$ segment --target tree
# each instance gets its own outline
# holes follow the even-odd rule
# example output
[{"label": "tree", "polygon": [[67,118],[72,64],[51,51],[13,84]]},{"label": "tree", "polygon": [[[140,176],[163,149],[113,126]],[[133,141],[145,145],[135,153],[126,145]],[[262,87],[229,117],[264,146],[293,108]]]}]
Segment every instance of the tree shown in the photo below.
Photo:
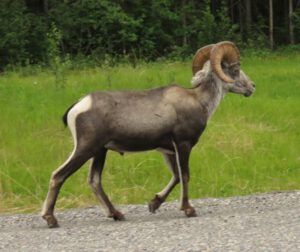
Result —
[{"label": "tree", "polygon": [[250,36],[251,32],[252,15],[251,12],[251,0],[245,0],[246,19],[245,21],[246,39],[248,40]]},{"label": "tree", "polygon": [[274,47],[273,28],[273,0],[269,0],[269,35],[270,47],[272,51]]},{"label": "tree", "polygon": [[[50,63],[51,53],[54,44],[57,57],[84,55],[95,58],[98,60],[121,57],[150,60],[154,60],[161,57],[189,57],[199,47],[209,43],[213,43],[223,40],[232,40],[241,46],[266,47],[274,48],[274,44],[279,45],[293,44],[300,40],[300,0],[283,1],[279,0],[260,1],[256,0],[149,0],[34,0],[0,0],[0,7],[0,69],[9,64]],[[56,33],[61,35],[58,41],[53,42]]]},{"label": "tree", "polygon": [[28,59],[29,55],[26,49],[29,42],[27,36],[29,29],[30,24],[28,15],[26,12],[26,7],[23,1],[11,0],[0,0],[0,24],[1,22],[0,31],[0,69],[2,69],[5,65],[9,64],[24,63]]},{"label": "tree", "polygon": [[289,0],[289,33],[290,43],[293,44],[295,43],[294,37],[294,33],[293,18],[292,20],[293,14],[293,0]]}]

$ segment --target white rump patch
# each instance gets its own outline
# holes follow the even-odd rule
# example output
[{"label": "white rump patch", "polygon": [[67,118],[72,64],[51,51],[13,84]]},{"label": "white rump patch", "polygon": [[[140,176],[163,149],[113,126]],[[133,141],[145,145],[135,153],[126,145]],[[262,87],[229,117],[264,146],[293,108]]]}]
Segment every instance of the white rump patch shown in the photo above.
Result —
[{"label": "white rump patch", "polygon": [[56,171],[57,171],[66,164],[70,161],[74,154],[77,147],[77,143],[76,124],[76,119],[78,115],[89,110],[91,108],[92,104],[92,99],[90,95],[88,95],[81,100],[70,109],[67,116],[68,127],[70,128],[71,133],[73,137],[74,143],[74,148],[72,153],[69,157],[65,162],[65,163],[60,166]]},{"label": "white rump patch", "polygon": [[92,104],[92,99],[90,95],[88,95],[82,99],[76,104],[73,107],[69,112],[67,116],[67,119],[68,125],[71,131],[72,135],[74,139],[74,147],[76,148],[77,139],[76,136],[76,119],[78,115],[89,110],[91,108]]}]

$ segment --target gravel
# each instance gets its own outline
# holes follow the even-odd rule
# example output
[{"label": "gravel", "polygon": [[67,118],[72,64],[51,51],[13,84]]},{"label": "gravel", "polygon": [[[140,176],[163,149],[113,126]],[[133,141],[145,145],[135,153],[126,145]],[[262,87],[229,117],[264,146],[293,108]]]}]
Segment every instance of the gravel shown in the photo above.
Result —
[{"label": "gravel", "polygon": [[84,209],[74,209],[56,213],[61,228],[53,229],[48,229],[45,223],[38,214],[0,215],[0,251],[7,251],[137,251],[290,251],[300,251],[300,190],[291,192],[278,192],[248,196],[227,198],[212,198],[192,200],[199,216],[194,218],[186,218],[182,212],[178,210],[178,202],[171,202],[163,204],[156,214],[149,213],[146,205],[122,205],[118,207],[125,215],[126,221],[116,222],[105,217],[97,206]]}]

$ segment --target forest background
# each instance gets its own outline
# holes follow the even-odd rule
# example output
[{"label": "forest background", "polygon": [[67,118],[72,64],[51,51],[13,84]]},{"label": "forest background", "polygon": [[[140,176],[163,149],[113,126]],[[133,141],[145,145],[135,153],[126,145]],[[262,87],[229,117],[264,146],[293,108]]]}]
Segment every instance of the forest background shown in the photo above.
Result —
[{"label": "forest background", "polygon": [[0,69],[4,69],[10,66],[21,65],[39,64],[46,65],[58,60],[58,55],[62,60],[79,58],[97,64],[109,61],[113,64],[122,58],[134,64],[139,60],[150,61],[166,58],[179,59],[190,57],[200,46],[224,40],[234,41],[240,48],[265,49],[272,49],[288,45],[293,45],[300,41],[300,0],[202,0],[70,0],[0,0]]}]

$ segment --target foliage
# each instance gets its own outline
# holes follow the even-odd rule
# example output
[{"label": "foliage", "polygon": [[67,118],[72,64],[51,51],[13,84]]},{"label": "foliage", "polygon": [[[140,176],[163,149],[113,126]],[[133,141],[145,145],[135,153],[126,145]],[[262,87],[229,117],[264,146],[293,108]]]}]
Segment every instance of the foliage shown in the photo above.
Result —
[{"label": "foliage", "polygon": [[65,72],[67,68],[69,68],[71,63],[67,53],[65,58],[63,59],[60,54],[60,50],[59,47],[61,43],[62,37],[61,33],[58,29],[54,23],[52,23],[50,32],[47,35],[47,40],[48,44],[47,51],[47,57],[50,68],[52,71],[54,75],[57,88],[61,88],[64,87],[65,81]]},{"label": "foliage", "polygon": [[26,8],[23,1],[13,0],[2,0],[0,3],[0,54],[0,69],[4,67],[7,64],[25,63],[29,56],[29,51],[28,53],[27,47],[29,43],[27,35],[29,31],[30,23],[29,16],[25,13]]},{"label": "foliage", "polygon": [[[231,40],[244,47],[265,48],[268,44],[268,23],[267,2],[261,1],[251,1],[252,6],[252,25],[247,23],[248,30],[245,30],[244,11],[243,1],[204,0],[200,1],[192,0],[102,0],[44,0],[40,1],[24,0],[1,0],[0,5],[0,55],[0,70],[11,65],[25,65],[38,63],[53,66],[53,60],[63,61],[63,58],[76,58],[84,56],[100,64],[109,59],[112,65],[121,58],[125,59],[135,65],[140,59],[148,61],[166,58],[183,59],[190,56],[195,50],[201,46],[223,40]],[[275,11],[280,20],[275,22],[275,33],[278,43],[286,42],[287,24],[285,11],[281,10],[283,5],[280,0],[273,0]],[[296,41],[300,40],[299,7],[295,5],[295,10],[293,17]],[[59,33],[60,39],[48,36],[55,33]]]},{"label": "foliage", "polygon": [[[125,13],[118,4],[113,2],[103,0],[105,1],[65,1],[63,2],[57,1],[57,5],[50,11],[50,16],[62,33],[63,46],[62,50],[67,53],[79,53],[88,54],[95,53],[102,54],[106,53],[113,54],[121,54],[127,50],[130,43],[137,40],[136,29],[139,25],[139,21]],[[59,18],[63,16],[65,18]]]},{"label": "foliage", "polygon": [[199,27],[198,37],[198,41],[200,45],[215,43],[219,41],[226,40],[232,40],[238,43],[241,39],[240,35],[237,33],[239,28],[238,24],[233,24],[228,15],[228,8],[223,4],[221,8],[217,11],[216,15],[213,14],[208,4],[209,1],[205,1],[208,3],[201,13],[201,18],[198,22],[197,26]]},{"label": "foliage", "polygon": [[299,8],[297,9],[296,9],[292,16],[295,30],[296,36],[297,37],[299,38],[300,36],[300,8]]}]

